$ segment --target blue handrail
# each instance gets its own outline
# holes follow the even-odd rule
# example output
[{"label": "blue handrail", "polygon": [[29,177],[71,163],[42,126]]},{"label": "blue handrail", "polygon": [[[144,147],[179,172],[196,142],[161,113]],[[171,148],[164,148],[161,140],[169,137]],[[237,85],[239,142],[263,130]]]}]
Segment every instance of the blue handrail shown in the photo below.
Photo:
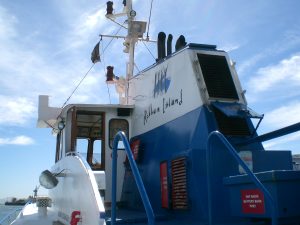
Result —
[{"label": "blue handrail", "polygon": [[155,223],[154,213],[144,186],[139,172],[136,164],[129,144],[124,132],[119,131],[116,135],[113,142],[112,157],[112,199],[111,220],[111,225],[115,225],[116,219],[116,187],[117,165],[117,156],[118,144],[120,140],[123,142],[132,171],[143,203],[147,216],[149,225],[154,225]]},{"label": "blue handrail", "polygon": [[268,200],[272,209],[272,225],[277,225],[277,205],[273,198],[269,192],[265,187],[258,179],[255,175],[248,167],[245,163],[240,157],[236,151],[233,147],[224,136],[224,135],[217,131],[214,131],[209,134],[207,142],[206,156],[207,162],[207,179],[208,195],[208,199],[209,221],[209,225],[213,225],[212,216],[212,211],[211,206],[212,208],[211,194],[210,169],[211,155],[211,151],[213,142],[213,138],[215,137],[223,143],[228,151],[229,151],[234,158],[242,167],[247,174],[254,183],[264,194]]},{"label": "blue handrail", "polygon": [[253,143],[258,142],[262,142],[266,141],[286,135],[296,132],[300,131],[300,122],[277,130],[267,133],[264,134],[253,138],[243,142],[237,144],[238,146],[242,146]]}]

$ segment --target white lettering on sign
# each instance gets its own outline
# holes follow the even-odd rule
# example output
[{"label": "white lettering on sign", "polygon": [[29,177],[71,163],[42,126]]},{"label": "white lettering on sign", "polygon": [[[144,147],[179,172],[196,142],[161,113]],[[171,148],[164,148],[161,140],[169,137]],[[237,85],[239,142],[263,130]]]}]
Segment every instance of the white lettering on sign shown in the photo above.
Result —
[{"label": "white lettering on sign", "polygon": [[260,190],[256,189],[254,190],[243,190],[241,191],[242,209],[243,213],[248,214],[263,214],[265,213],[264,200],[264,196],[262,192]]}]

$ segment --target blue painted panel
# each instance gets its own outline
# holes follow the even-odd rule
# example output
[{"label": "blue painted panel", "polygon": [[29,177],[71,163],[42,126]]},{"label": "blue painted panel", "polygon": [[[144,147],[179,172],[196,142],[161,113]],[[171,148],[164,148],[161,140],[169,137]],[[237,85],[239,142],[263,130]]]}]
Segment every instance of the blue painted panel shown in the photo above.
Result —
[{"label": "blue painted panel", "polygon": [[293,168],[292,155],[290,151],[273,151],[267,150],[269,151],[253,151],[252,155],[253,161],[253,172],[258,172],[274,170],[292,170]]},{"label": "blue painted panel", "polygon": [[[206,157],[205,153],[207,137],[210,132],[216,130],[216,124],[213,113],[204,107],[195,110],[179,118],[151,131],[133,138],[140,139],[142,144],[142,156],[139,161],[139,169],[143,178],[144,183],[155,212],[160,214],[163,213],[173,214],[177,217],[183,217],[188,216],[198,221],[207,221],[208,210],[207,205],[206,161]],[[171,160],[181,156],[187,156],[187,167],[189,206],[188,210],[169,210],[161,208],[160,177],[159,165],[161,161],[167,160],[169,165]],[[227,189],[222,187],[222,177],[229,175],[237,174],[238,167],[226,152],[222,151],[216,151],[214,177],[215,201],[219,203],[215,208],[215,212],[219,218],[223,218],[228,217],[229,209],[228,204],[229,200],[227,199],[229,195]],[[123,200],[127,201],[131,201],[131,207],[142,207],[141,203],[137,201],[138,197],[135,191],[134,182],[127,171],[125,179],[124,189]],[[169,184],[171,183],[170,170],[169,172]],[[131,194],[127,193],[130,189]]]},{"label": "blue painted panel", "polygon": [[[300,171],[293,171],[279,170],[277,171],[270,171],[258,173],[255,174],[260,181],[263,182],[272,182],[291,181],[300,180]],[[238,176],[233,176],[224,178],[224,184],[229,185],[235,185],[253,183],[250,178],[246,175],[236,175]]]},{"label": "blue painted panel", "polygon": [[[181,117],[148,132],[132,138],[141,140],[141,143],[138,165],[146,190],[155,213],[155,215],[163,215],[184,221],[188,218],[191,220],[205,223],[208,219],[208,210],[206,166],[206,145],[208,134],[217,129],[217,124],[215,118],[214,113],[205,106],[203,106]],[[231,204],[238,198],[230,194],[231,190],[228,186],[223,184],[223,178],[239,174],[237,164],[221,143],[216,143],[212,158],[212,206],[213,215],[216,222],[230,222],[244,220],[232,216]],[[185,210],[177,210],[167,209],[161,207],[160,176],[160,163],[167,160],[169,167],[168,171],[169,177],[169,193],[171,193],[171,172],[170,170],[171,160],[181,156],[185,156],[187,160],[187,187],[189,202],[189,207]],[[273,153],[271,152],[265,153],[261,143],[253,143],[245,146],[240,146],[236,151],[245,150],[249,150],[255,153],[253,159],[257,161],[253,163],[259,171],[272,168],[289,168],[290,165],[289,152],[285,153],[281,152]],[[137,190],[129,168],[127,168],[123,187],[122,200],[130,207],[142,211],[143,207]],[[244,137],[227,137],[231,143],[238,143]],[[247,120],[252,130],[254,129],[249,117]],[[287,163],[280,162],[283,158]]]},{"label": "blue painted panel", "polygon": [[[139,163],[139,168],[152,204],[155,211],[160,213],[163,212],[172,213],[172,210],[161,209],[160,176],[160,162],[165,160],[169,161],[180,156],[187,156],[188,181],[190,189],[188,190],[190,199],[193,203],[188,211],[176,212],[177,215],[188,214],[195,210],[195,214],[199,213],[199,208],[203,217],[207,214],[207,210],[203,201],[207,201],[204,193],[206,192],[205,177],[205,157],[204,151],[207,134],[206,112],[202,107],[189,113],[183,117],[177,119],[147,133],[134,138],[135,139],[141,139],[142,146],[140,150],[142,154]],[[134,185],[130,177],[125,177],[125,181],[124,188],[128,191],[129,189],[133,190],[136,187],[128,187]],[[133,207],[139,205],[136,201],[138,197],[133,192],[130,196],[127,192],[127,198],[122,200],[129,200],[132,196],[136,203],[131,205]],[[196,202],[200,195],[202,199],[201,204]],[[198,187],[197,193],[194,193],[193,187]],[[197,146],[197,150],[192,148]],[[170,179],[168,183],[172,183]],[[198,185],[200,181],[202,185]]]},{"label": "blue painted panel", "polygon": [[[257,173],[256,175],[269,191],[277,204],[279,217],[300,217],[300,191],[299,193],[300,185],[300,171],[267,171],[269,172]],[[247,175],[239,175],[241,176],[230,177],[224,178],[224,184],[228,186],[230,190],[230,199],[231,205],[232,215],[236,216],[245,217],[269,217],[271,212],[270,207],[265,198],[265,209],[266,209],[264,214],[243,214],[242,209],[241,190],[253,190],[258,188],[252,183]]]}]

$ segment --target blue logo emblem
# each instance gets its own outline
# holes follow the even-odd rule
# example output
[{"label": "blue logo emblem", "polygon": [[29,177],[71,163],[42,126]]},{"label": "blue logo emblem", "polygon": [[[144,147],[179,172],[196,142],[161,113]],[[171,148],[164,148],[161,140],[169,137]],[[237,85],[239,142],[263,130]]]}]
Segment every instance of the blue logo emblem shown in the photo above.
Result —
[{"label": "blue logo emblem", "polygon": [[169,88],[170,86],[171,80],[168,76],[167,78],[167,73],[168,67],[166,67],[155,73],[155,80],[153,94],[154,98],[159,95],[161,94],[165,94]]}]

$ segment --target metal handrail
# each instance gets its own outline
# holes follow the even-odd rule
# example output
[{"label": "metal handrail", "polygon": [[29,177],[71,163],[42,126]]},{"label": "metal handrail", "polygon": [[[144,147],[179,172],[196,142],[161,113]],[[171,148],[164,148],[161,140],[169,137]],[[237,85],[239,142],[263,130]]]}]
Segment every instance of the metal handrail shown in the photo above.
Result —
[{"label": "metal handrail", "polygon": [[18,208],[16,209],[10,213],[0,220],[0,225],[8,225],[14,220],[15,220],[18,215],[19,212],[22,211],[22,208]]},{"label": "metal handrail", "polygon": [[236,151],[233,147],[224,136],[224,135],[217,131],[214,131],[209,134],[207,142],[206,156],[207,162],[207,179],[208,195],[208,199],[209,221],[209,225],[213,225],[212,216],[212,212],[211,205],[212,207],[211,196],[211,191],[210,172],[211,150],[212,149],[213,137],[217,137],[225,146],[234,158],[242,167],[247,174],[254,183],[264,194],[268,200],[272,209],[272,225],[277,225],[277,205],[269,191],[264,186],[255,175],[248,167],[245,163],[240,157]]},{"label": "metal handrail", "polygon": [[296,132],[299,132],[300,130],[300,122],[289,126],[261,135],[250,139],[240,143],[237,143],[237,146],[242,146],[257,142],[262,142],[266,141],[286,135]]},{"label": "metal handrail", "polygon": [[149,225],[154,225],[155,223],[155,219],[152,207],[147,194],[139,172],[136,164],[129,144],[125,134],[124,132],[119,131],[116,135],[113,142],[112,157],[112,199],[111,220],[111,225],[115,225],[116,219],[116,187],[117,165],[117,156],[118,144],[120,140],[123,142],[128,159],[139,191],[147,216]]}]

